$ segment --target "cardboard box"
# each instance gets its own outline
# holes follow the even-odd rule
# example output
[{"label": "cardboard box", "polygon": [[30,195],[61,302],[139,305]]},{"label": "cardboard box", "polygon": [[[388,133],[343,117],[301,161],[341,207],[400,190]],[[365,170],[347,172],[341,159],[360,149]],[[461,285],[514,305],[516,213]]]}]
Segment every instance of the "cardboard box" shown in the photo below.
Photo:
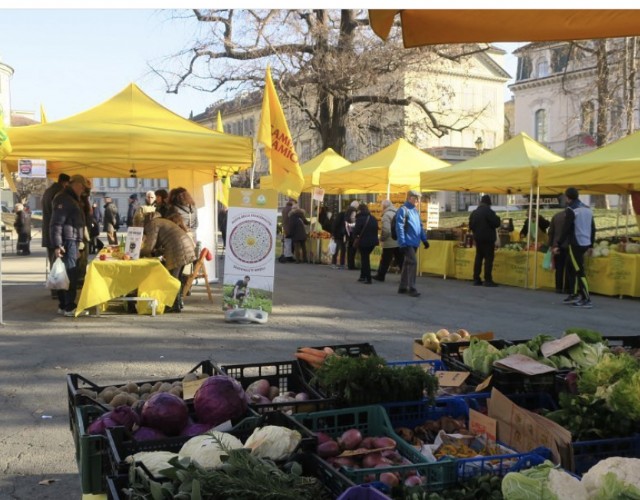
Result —
[{"label": "cardboard box", "polygon": [[[414,339],[413,346],[413,360],[440,360],[441,356],[437,353],[423,346],[421,339]],[[470,334],[471,337],[476,338],[483,340],[491,340],[495,337],[493,332],[481,332],[479,333]]]}]

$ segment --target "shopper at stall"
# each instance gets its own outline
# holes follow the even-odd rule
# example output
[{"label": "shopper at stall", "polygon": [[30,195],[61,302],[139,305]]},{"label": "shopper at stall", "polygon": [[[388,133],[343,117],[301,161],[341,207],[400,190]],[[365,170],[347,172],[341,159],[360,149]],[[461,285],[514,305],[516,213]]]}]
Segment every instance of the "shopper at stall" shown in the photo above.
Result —
[{"label": "shopper at stall", "polygon": [[308,263],[306,246],[307,236],[307,228],[310,224],[310,222],[306,217],[305,211],[296,204],[294,204],[288,216],[289,228],[289,234],[292,242],[294,258],[297,263]]},{"label": "shopper at stall", "polygon": [[134,226],[134,217],[139,205],[138,204],[138,195],[136,193],[129,195],[129,198],[126,222],[127,226],[130,227]]},{"label": "shopper at stall", "polygon": [[594,244],[596,230],[591,209],[579,199],[579,193],[577,189],[569,186],[564,193],[567,199],[567,207],[565,211],[565,220],[562,232],[557,245],[553,247],[553,253],[557,255],[564,243],[568,241],[568,264],[574,284],[574,290],[579,289],[579,298],[575,292],[567,297],[564,302],[580,308],[593,308],[590,297],[589,288],[584,268],[584,256]]},{"label": "shopper at stall", "polygon": [[318,221],[321,227],[324,231],[330,232],[332,227],[330,218],[330,214],[327,209],[326,205],[322,205],[319,209],[318,217]]},{"label": "shopper at stall", "polygon": [[289,215],[295,202],[293,199],[289,199],[282,211],[281,217],[282,221],[283,243],[283,252],[281,262],[295,262],[292,240],[290,236],[290,226]]},{"label": "shopper at stall", "polygon": [[569,271],[569,266],[567,266],[568,250],[568,241],[563,242],[562,246],[558,245],[566,217],[566,212],[563,210],[555,213],[551,220],[548,234],[549,240],[549,244],[551,248],[558,247],[558,252],[553,255],[553,262],[555,273],[555,289],[556,293],[562,293],[572,295],[574,291],[573,277]]},{"label": "shopper at stall", "polygon": [[[44,191],[42,198],[42,247],[47,248],[47,254],[50,268],[54,260],[54,247],[50,239],[50,233],[49,229],[53,210],[53,199],[58,193],[62,192],[69,182],[70,176],[64,173],[59,174],[57,182],[55,182]],[[57,299],[57,292],[52,289],[52,296]]]},{"label": "shopper at stall", "polygon": [[[180,281],[181,285],[173,306],[167,312],[180,313],[183,307],[182,297],[183,279],[183,271],[185,266],[192,263],[196,259],[194,242],[187,232],[169,218],[162,218],[158,212],[144,214],[144,237],[140,253],[141,257],[162,257],[163,263],[171,275]],[[177,220],[182,221],[182,217]]]},{"label": "shopper at stall", "polygon": [[359,201],[353,200],[345,212],[345,226],[346,238],[347,260],[347,269],[352,270],[356,270],[355,257],[357,250],[353,245],[354,237],[353,231],[355,227],[355,222],[357,210],[359,206]]},{"label": "shopper at stall", "polygon": [[381,205],[382,212],[381,223],[380,241],[382,248],[382,253],[377,273],[371,277],[377,281],[384,281],[392,260],[395,261],[395,265],[401,269],[403,261],[403,256],[399,248],[397,241],[392,238],[391,233],[391,226],[393,218],[397,211],[396,207],[392,204],[390,200],[382,200]]},{"label": "shopper at stall", "polygon": [[103,230],[107,235],[108,245],[118,245],[117,232],[120,227],[120,218],[117,206],[116,206],[111,197],[105,197],[104,213],[103,220]]},{"label": "shopper at stall", "polygon": [[169,196],[167,190],[163,189],[159,189],[155,191],[155,200],[156,210],[162,217],[166,217],[167,212],[169,207],[168,204],[168,200]]},{"label": "shopper at stall", "polygon": [[[537,231],[538,244],[547,244],[548,242],[547,230],[551,223],[540,214],[538,214],[536,219],[536,209],[534,208],[531,215],[532,220],[538,220],[532,224],[531,242],[535,242],[536,233]],[[520,240],[526,239],[529,232],[529,217],[524,222],[523,226],[520,232]]]},{"label": "shopper at stall", "polygon": [[332,257],[332,268],[337,269],[344,269],[346,253],[346,238],[345,215],[346,211],[342,210],[333,217],[332,230],[331,229],[332,238],[336,245],[335,251]]},{"label": "shopper at stall", "polygon": [[133,219],[133,225],[138,227],[142,227],[144,223],[144,214],[156,211],[156,207],[155,203],[156,197],[154,190],[146,191],[144,203],[139,206],[136,210]]},{"label": "shopper at stall", "polygon": [[360,254],[361,263],[360,276],[358,281],[367,284],[371,284],[372,280],[370,262],[370,255],[374,248],[379,244],[378,233],[378,223],[376,218],[371,215],[368,206],[362,202],[358,208],[355,226],[353,231],[354,237],[354,246]]},{"label": "shopper at stall", "polygon": [[407,198],[404,204],[397,210],[396,219],[396,226],[397,240],[400,250],[403,254],[403,262],[398,293],[403,294],[407,294],[412,297],[419,297],[420,293],[415,289],[415,283],[417,272],[417,250],[421,242],[426,250],[430,247],[420,219],[420,215],[417,205],[420,198],[420,192],[411,189],[407,194]]},{"label": "shopper at stall", "polygon": [[84,238],[86,227],[85,213],[81,204],[81,196],[86,189],[90,189],[90,183],[81,175],[75,175],[70,178],[68,186],[59,194],[55,197],[50,228],[51,241],[54,246],[54,253],[56,258],[62,258],[69,280],[69,286],[67,290],[58,290],[59,307],[58,313],[70,317],[75,316],[77,288],[81,272],[79,260],[81,252],[84,248]]},{"label": "shopper at stall", "polygon": [[14,207],[15,216],[14,227],[18,237],[16,251],[17,254],[26,256],[31,254],[30,250],[31,232],[31,216],[25,209],[24,205],[21,203],[16,203]]},{"label": "shopper at stall", "polygon": [[[501,221],[497,214],[491,209],[491,199],[489,195],[483,195],[480,204],[471,214],[469,220],[469,227],[472,232],[476,248],[473,276],[473,285],[478,286],[495,287],[499,286],[493,281],[492,272],[497,236],[496,230],[500,225]],[[484,284],[481,277],[483,262],[484,262]]]},{"label": "shopper at stall", "polygon": [[168,200],[169,204],[169,207],[165,216],[168,217],[174,213],[181,216],[187,229],[194,242],[197,241],[196,232],[198,225],[197,208],[195,202],[189,192],[183,187],[178,187],[170,191]]},{"label": "shopper at stall", "polygon": [[103,217],[102,210],[98,202],[93,202],[92,205],[92,212],[93,216],[98,224],[101,224],[102,222]]},{"label": "shopper at stall", "polygon": [[227,248],[226,247],[227,223],[228,217],[228,208],[220,203],[218,213],[218,230],[220,231],[223,245],[223,249]]}]

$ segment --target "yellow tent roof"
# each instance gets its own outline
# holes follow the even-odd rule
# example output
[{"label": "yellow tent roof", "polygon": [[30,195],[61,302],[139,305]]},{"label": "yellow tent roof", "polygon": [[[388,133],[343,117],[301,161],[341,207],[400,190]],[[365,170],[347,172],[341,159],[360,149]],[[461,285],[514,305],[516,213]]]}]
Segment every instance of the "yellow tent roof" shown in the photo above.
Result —
[{"label": "yellow tent roof", "polygon": [[[334,170],[351,164],[350,162],[337,153],[331,148],[327,148],[326,150],[300,166],[304,179],[304,183],[302,191],[309,191],[314,187],[322,187],[319,182],[320,173]],[[269,175],[260,177],[260,189],[273,189],[272,177]],[[333,190],[325,190],[326,194],[339,194],[339,191]]]},{"label": "yellow tent roof", "polygon": [[40,125],[8,128],[8,133],[14,150],[4,159],[12,171],[16,171],[18,159],[25,158],[47,159],[48,163],[48,174],[55,177],[59,172],[84,174],[88,177],[130,177],[133,169],[137,177],[164,177],[168,169],[210,170],[217,165],[247,168],[253,164],[253,144],[251,138],[230,135],[213,131],[184,118],[163,107],[145,94],[135,84],[131,84],[109,100],[91,109],[65,119]]},{"label": "yellow tent roof", "polygon": [[462,191],[496,193],[507,193],[528,192],[536,180],[536,168],[541,165],[561,161],[562,157],[554,153],[524,133],[520,133],[505,143],[481,155],[438,171],[427,172],[421,173],[421,189],[426,190],[449,191]]},{"label": "yellow tent roof", "polygon": [[619,194],[634,190],[640,190],[640,131],[629,135],[613,143],[585,154],[555,164],[540,166],[538,174],[538,181],[541,191],[548,193],[563,192],[566,187],[573,186],[586,193]]},{"label": "yellow tent roof", "polygon": [[449,166],[449,164],[422,151],[408,142],[404,139],[398,139],[397,141],[375,153],[359,161],[342,168],[320,174],[320,185],[328,191],[335,190],[343,194],[401,192],[420,188],[420,173],[431,170],[442,169]]},{"label": "yellow tent roof", "polygon": [[454,43],[469,43],[511,41],[547,41],[589,39],[640,35],[640,10],[584,9],[461,9],[409,9],[395,10],[373,9],[368,11],[372,29],[381,39],[387,39],[395,19],[396,14],[400,14],[404,47],[415,47],[433,44]]}]

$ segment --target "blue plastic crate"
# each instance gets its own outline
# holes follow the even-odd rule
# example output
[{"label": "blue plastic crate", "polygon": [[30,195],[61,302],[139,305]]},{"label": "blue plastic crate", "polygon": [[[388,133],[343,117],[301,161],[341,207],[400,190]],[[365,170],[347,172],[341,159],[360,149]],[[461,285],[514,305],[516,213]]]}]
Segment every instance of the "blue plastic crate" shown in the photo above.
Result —
[{"label": "blue plastic crate", "polygon": [[386,412],[390,422],[394,429],[400,427],[407,427],[412,429],[428,420],[437,420],[444,416],[449,416],[455,418],[463,417],[468,421],[469,407],[463,398],[456,397],[446,397],[442,398],[437,398],[434,403],[424,399],[419,401],[407,402],[394,402],[381,404]]},{"label": "blue plastic crate", "polygon": [[408,361],[395,361],[386,363],[389,366],[407,366],[411,365],[422,366],[426,370],[433,374],[437,371],[445,371],[446,369],[444,363],[440,360],[412,360]]},{"label": "blue plastic crate", "polygon": [[[559,408],[554,398],[549,393],[539,392],[533,393],[519,393],[505,395],[512,401],[519,406],[528,410],[534,411],[538,409],[555,410]],[[476,393],[461,394],[454,396],[463,399],[468,404],[469,408],[487,414],[487,402],[491,396],[491,392],[480,392]]]},{"label": "blue plastic crate", "polygon": [[581,475],[588,471],[591,467],[601,460],[607,458],[616,456],[636,458],[640,458],[640,433],[630,437],[622,438],[614,438],[598,440],[580,441],[572,443],[574,458],[574,473]]},{"label": "blue plastic crate", "polygon": [[458,480],[462,482],[478,475],[489,474],[503,476],[510,472],[517,472],[541,464],[547,459],[551,459],[551,451],[543,446],[527,453],[518,453],[463,459],[457,460],[458,468]]}]

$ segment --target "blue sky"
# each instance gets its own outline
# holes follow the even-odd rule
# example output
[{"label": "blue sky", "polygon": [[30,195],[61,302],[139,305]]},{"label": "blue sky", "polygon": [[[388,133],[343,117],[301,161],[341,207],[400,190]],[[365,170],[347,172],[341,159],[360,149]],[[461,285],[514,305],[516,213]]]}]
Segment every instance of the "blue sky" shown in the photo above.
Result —
[{"label": "blue sky", "polygon": [[[11,83],[13,111],[35,111],[37,120],[41,104],[49,121],[66,118],[102,103],[133,82],[152,98],[181,116],[188,117],[190,112],[200,113],[217,98],[210,94],[183,89],[178,95],[165,93],[162,79],[150,73],[149,65],[184,48],[191,37],[195,22],[168,20],[172,12],[150,9],[1,9],[2,25],[0,32],[0,61],[12,67],[15,72]],[[519,44],[497,44],[510,51]],[[516,69],[511,61],[506,68],[512,76]]]}]

